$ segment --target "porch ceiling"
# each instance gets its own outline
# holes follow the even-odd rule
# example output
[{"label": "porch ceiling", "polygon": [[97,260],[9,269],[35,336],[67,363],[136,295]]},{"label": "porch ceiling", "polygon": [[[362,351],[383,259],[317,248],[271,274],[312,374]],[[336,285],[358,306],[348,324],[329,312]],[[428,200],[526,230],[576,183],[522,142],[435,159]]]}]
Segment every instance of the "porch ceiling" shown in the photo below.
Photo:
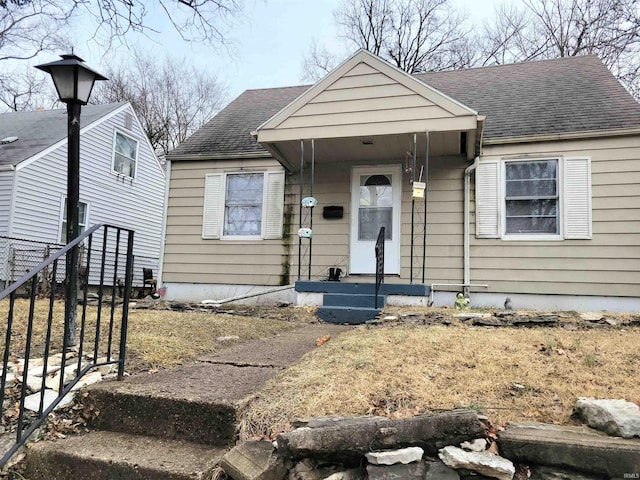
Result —
[{"label": "porch ceiling", "polygon": [[[414,134],[397,134],[395,135],[383,135],[337,138],[314,139],[315,155],[315,163],[322,164],[340,162],[350,162],[356,164],[369,163],[404,163],[408,157],[407,152],[413,153],[414,147]],[[429,132],[429,157],[460,155],[460,131],[452,132]],[[262,144],[290,171],[295,171],[299,169],[301,154],[301,140]],[[426,146],[426,133],[416,133],[417,157],[419,161],[424,158]],[[476,131],[467,131],[468,158],[472,157]],[[304,157],[307,162],[311,159],[311,151],[312,145],[310,140],[304,140]]]}]

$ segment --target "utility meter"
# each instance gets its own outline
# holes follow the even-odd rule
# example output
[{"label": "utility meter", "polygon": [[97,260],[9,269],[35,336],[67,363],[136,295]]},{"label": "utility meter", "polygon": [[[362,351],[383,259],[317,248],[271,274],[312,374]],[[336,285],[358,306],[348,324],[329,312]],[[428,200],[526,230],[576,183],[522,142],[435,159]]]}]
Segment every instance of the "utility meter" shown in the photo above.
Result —
[{"label": "utility meter", "polygon": [[300,238],[311,238],[312,236],[312,230],[309,228],[301,228],[298,230],[298,234]]}]

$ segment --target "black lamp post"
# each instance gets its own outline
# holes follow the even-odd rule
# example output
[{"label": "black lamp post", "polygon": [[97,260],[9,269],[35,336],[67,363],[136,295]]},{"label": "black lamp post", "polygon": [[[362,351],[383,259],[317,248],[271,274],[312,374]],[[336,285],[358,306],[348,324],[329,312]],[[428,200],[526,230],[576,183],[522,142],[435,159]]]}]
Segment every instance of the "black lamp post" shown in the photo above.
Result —
[{"label": "black lamp post", "polygon": [[[62,60],[35,66],[51,75],[60,100],[67,104],[68,118],[68,153],[67,176],[67,208],[66,239],[69,243],[79,235],[79,170],[80,148],[80,120],[81,106],[86,105],[96,80],[108,80],[104,76],[87,67],[79,57],[73,54],[61,55]],[[76,245],[69,253],[66,260],[65,323],[65,346],[68,347],[76,344],[78,249]]]}]

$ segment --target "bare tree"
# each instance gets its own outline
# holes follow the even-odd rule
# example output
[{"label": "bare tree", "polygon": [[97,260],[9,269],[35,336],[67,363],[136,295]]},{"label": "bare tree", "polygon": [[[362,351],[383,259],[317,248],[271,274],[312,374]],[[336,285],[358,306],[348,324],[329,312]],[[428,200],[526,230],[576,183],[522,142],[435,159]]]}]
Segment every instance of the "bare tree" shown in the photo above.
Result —
[{"label": "bare tree", "polygon": [[303,81],[307,81],[316,82],[322,78],[334,68],[339,63],[340,57],[334,53],[330,52],[326,47],[319,45],[317,41],[313,39],[308,53],[303,58],[301,69],[300,79]]},{"label": "bare tree", "polygon": [[130,62],[112,68],[105,73],[111,81],[97,83],[92,98],[92,103],[105,103],[123,101],[129,101],[135,110],[152,145],[158,154],[162,156],[175,147],[208,120],[221,108],[224,97],[224,89],[213,74],[203,70],[199,70],[185,61],[168,58],[160,62],[135,52]]},{"label": "bare tree", "polygon": [[497,64],[529,60],[592,54],[597,54],[619,79],[637,96],[640,92],[639,78],[640,52],[640,0],[523,0],[520,8],[511,3],[499,6],[494,19],[485,24],[482,47],[484,64]]},{"label": "bare tree", "polygon": [[36,70],[29,66],[6,71],[0,73],[0,103],[4,105],[8,110],[20,111],[25,110],[34,110],[38,108],[50,109],[55,107],[59,102],[51,81],[43,76],[38,74]]},{"label": "bare tree", "polygon": [[116,40],[126,41],[127,36],[131,31],[146,34],[160,33],[148,21],[149,7],[159,9],[165,18],[180,35],[182,40],[220,45],[227,44],[227,29],[243,12],[243,0],[159,0],[152,2],[141,0],[66,0],[67,7],[86,13],[94,19],[97,26],[95,36],[106,34],[107,43]]},{"label": "bare tree", "polygon": [[126,41],[127,35],[134,32],[146,34],[159,33],[149,21],[149,4],[160,11],[184,40],[220,44],[227,43],[225,26],[229,26],[243,11],[243,0],[159,0],[154,3],[142,0],[0,0],[0,60],[11,59],[30,59],[42,51],[58,48],[62,45],[61,30],[67,26],[70,19],[77,15],[83,15],[87,18],[92,18],[96,27],[94,37],[102,36],[108,42],[115,40]]},{"label": "bare tree", "polygon": [[[468,41],[470,28],[467,24],[465,16],[453,7],[451,0],[343,0],[339,9],[334,12],[334,18],[345,46],[345,50],[350,53],[355,49],[362,48],[384,58],[405,71],[413,73],[429,70],[441,70],[469,66],[475,61],[474,45]],[[313,44],[309,52],[304,58],[302,66],[302,77],[306,79],[315,79],[335,65],[336,55],[328,54],[326,50]]]},{"label": "bare tree", "polygon": [[33,58],[42,51],[62,46],[61,32],[74,12],[76,6],[74,1],[68,5],[52,0],[0,0],[0,60],[24,60]]}]

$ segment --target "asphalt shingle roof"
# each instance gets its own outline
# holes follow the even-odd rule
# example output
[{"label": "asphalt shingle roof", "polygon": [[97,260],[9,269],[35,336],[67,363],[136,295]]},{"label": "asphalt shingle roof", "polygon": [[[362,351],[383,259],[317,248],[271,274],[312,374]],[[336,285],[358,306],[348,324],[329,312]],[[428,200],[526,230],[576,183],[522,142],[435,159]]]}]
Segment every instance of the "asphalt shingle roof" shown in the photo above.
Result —
[{"label": "asphalt shingle roof", "polygon": [[[35,155],[61,140],[67,138],[67,109],[54,109],[56,110],[15,112],[0,114],[0,140],[10,137],[18,137],[17,141],[0,146],[0,165],[15,165]],[[125,103],[113,103],[104,105],[89,105],[82,108],[81,117],[81,127],[84,128]]]},{"label": "asphalt shingle roof", "polygon": [[[596,56],[590,55],[505,65],[418,74],[414,77],[486,116],[484,138],[512,137],[624,128],[640,127],[640,106],[608,70]],[[261,152],[265,151],[249,134],[308,89],[310,85],[292,87],[251,90],[245,91],[199,130],[168,155],[219,155]]]}]

